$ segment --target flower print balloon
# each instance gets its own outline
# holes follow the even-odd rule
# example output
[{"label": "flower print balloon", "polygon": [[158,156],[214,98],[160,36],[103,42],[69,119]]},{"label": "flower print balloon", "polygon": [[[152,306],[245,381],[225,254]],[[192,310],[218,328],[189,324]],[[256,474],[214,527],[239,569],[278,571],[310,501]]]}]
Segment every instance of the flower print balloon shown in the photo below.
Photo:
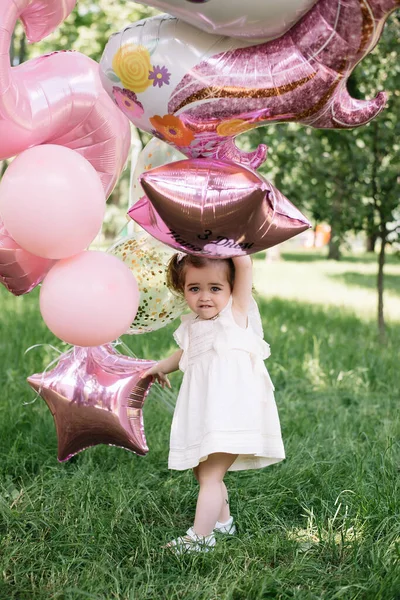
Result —
[{"label": "flower print balloon", "polygon": [[[230,161],[256,168],[266,159],[266,146],[260,145],[255,152],[248,153],[238,149],[234,142],[235,136],[252,128],[271,122],[296,122],[318,128],[352,128],[368,123],[385,107],[386,95],[382,92],[369,101],[351,98],[346,88],[348,78],[355,67],[378,43],[386,17],[400,5],[397,0],[319,0],[285,35],[271,41],[259,43],[207,34],[169,15],[161,15],[133,24],[110,38],[101,61],[100,69],[104,86],[117,103],[118,95],[133,92],[136,96],[135,103],[144,111],[137,117],[136,106],[129,118],[134,124],[171,144],[190,158],[206,157]],[[155,87],[151,78],[156,68],[163,70]]]}]

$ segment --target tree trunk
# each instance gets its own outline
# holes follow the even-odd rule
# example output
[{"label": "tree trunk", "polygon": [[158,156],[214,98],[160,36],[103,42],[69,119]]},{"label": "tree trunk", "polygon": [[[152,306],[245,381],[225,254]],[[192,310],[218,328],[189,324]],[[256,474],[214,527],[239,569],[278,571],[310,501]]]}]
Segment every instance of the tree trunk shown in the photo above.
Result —
[{"label": "tree trunk", "polygon": [[314,225],[313,234],[313,249],[317,248],[316,247],[316,243],[317,233],[318,222],[316,221]]},{"label": "tree trunk", "polygon": [[331,236],[329,242],[329,247],[328,256],[327,258],[331,260],[335,260],[339,261],[341,257],[340,248],[340,241],[339,237],[334,235],[333,233],[333,229],[331,229]]},{"label": "tree trunk", "polygon": [[372,234],[367,234],[366,243],[366,252],[370,252],[373,253],[375,252],[375,248],[376,242],[378,238],[377,234],[373,233],[375,234],[370,233]]},{"label": "tree trunk", "polygon": [[339,233],[341,230],[341,200],[340,200],[342,192],[341,186],[341,182],[336,181],[336,192],[332,199],[331,216],[331,223],[330,221],[331,230],[329,244],[328,259],[333,260],[340,260],[341,256],[340,250],[341,240],[341,236]]},{"label": "tree trunk", "polygon": [[381,157],[379,153],[378,141],[379,133],[379,126],[377,121],[372,122],[372,129],[373,133],[372,142],[373,157],[371,177],[372,191],[372,195],[376,212],[379,217],[379,237],[381,244],[378,260],[377,287],[378,297],[378,334],[380,343],[384,343],[385,339],[385,325],[383,300],[384,288],[384,278],[385,252],[388,232],[387,229],[387,216],[385,213],[385,208],[384,201],[380,196],[378,184],[378,167],[381,162]]},{"label": "tree trunk", "polygon": [[380,238],[381,244],[378,260],[377,288],[378,294],[378,327],[379,339],[382,344],[385,340],[385,330],[384,307],[383,303],[384,285],[384,268],[386,255],[385,253],[387,234],[386,224],[382,223]]},{"label": "tree trunk", "polygon": [[[376,222],[376,204],[377,200],[374,196],[374,204],[371,204],[366,207],[366,226],[365,230],[366,236],[366,252],[375,252],[375,248],[376,242],[379,236],[379,228]],[[373,195],[377,193],[376,184],[376,180],[374,184],[374,182],[372,182]],[[375,179],[377,175],[376,171],[377,169],[377,165],[373,165],[373,176]],[[372,150],[377,152],[376,143],[375,141],[375,145]],[[376,160],[375,154],[373,159]]]}]

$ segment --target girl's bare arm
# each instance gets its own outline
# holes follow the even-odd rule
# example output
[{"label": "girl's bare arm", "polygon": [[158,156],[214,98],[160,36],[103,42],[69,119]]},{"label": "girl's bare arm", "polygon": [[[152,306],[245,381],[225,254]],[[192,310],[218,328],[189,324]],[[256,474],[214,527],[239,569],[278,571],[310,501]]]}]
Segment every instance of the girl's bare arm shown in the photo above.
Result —
[{"label": "girl's bare arm", "polygon": [[157,363],[152,367],[146,371],[142,373],[141,378],[143,378],[152,375],[163,387],[166,385],[169,387],[171,387],[167,374],[179,370],[179,363],[183,352],[182,350],[178,350],[170,356],[162,360]]},{"label": "girl's bare arm", "polygon": [[250,256],[241,256],[232,258],[235,269],[235,280],[232,295],[233,305],[233,309],[239,313],[246,315],[248,311],[252,294],[253,275],[252,272],[252,262]]}]

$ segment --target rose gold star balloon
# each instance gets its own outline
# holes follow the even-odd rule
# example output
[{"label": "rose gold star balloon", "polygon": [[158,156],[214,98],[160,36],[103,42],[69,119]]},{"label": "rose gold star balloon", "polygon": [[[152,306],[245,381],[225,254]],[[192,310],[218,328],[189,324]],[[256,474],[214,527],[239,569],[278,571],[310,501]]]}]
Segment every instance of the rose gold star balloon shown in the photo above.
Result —
[{"label": "rose gold star balloon", "polygon": [[54,418],[58,439],[58,460],[62,462],[88,447],[100,444],[108,444],[118,446],[134,452],[139,455],[145,455],[148,451],[143,422],[142,408],[152,383],[152,376],[140,379],[140,374],[154,365],[154,361],[133,358],[120,354],[110,345],[89,348],[75,347],[63,355],[54,369],[50,372],[31,375],[27,380],[31,387],[39,393],[47,404]]},{"label": "rose gold star balloon", "polygon": [[141,183],[147,195],[138,202],[127,213],[147,231],[162,242],[180,250],[191,254],[228,257],[259,252],[280,243],[306,230],[311,226],[306,218],[280,191],[254,171],[239,165],[210,159],[191,159],[168,164],[144,173],[141,177]]},{"label": "rose gold star balloon", "polygon": [[56,261],[49,259],[38,257],[23,249],[19,245],[10,235],[0,219],[0,282],[12,293],[17,296],[28,293],[42,281],[47,273]]}]

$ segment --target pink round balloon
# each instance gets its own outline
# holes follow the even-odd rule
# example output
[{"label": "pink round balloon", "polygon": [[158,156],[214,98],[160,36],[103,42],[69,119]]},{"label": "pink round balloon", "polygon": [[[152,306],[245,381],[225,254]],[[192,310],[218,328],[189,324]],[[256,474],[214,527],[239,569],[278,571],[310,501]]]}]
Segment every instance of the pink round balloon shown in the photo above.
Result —
[{"label": "pink round balloon", "polygon": [[26,150],[14,160],[7,170],[0,184],[0,212],[6,228],[21,247],[37,256],[54,259],[66,258],[84,250],[93,240],[101,227],[105,210],[105,195],[100,178],[90,163],[76,152],[62,146],[52,145],[43,145]]},{"label": "pink round balloon", "polygon": [[110,342],[126,332],[136,315],[139,299],[138,287],[134,277],[126,265],[114,256],[96,251],[87,251],[70,258],[57,262],[45,278],[40,291],[40,307],[42,316],[49,329],[58,337],[68,343],[78,346],[97,346]]}]

